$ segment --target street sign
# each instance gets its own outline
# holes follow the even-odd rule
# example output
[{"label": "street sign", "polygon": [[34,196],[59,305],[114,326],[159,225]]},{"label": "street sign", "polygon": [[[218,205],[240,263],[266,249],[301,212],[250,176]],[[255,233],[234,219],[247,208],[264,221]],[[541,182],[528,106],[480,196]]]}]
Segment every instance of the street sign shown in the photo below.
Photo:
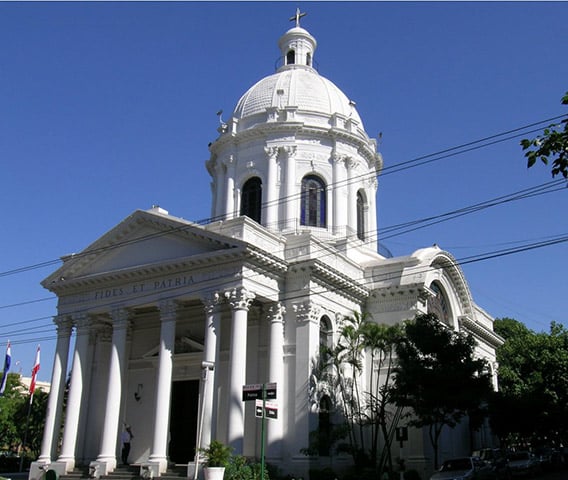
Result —
[{"label": "street sign", "polygon": [[406,427],[397,427],[396,430],[396,440],[401,442],[409,440],[408,439],[408,428]]},{"label": "street sign", "polygon": [[273,400],[277,398],[277,384],[273,382],[274,383],[260,384],[249,384],[243,386],[242,401],[247,401],[259,399],[262,399],[262,395],[263,387],[264,386],[265,395],[265,399]]},{"label": "street sign", "polygon": [[248,385],[244,385],[243,388],[242,401],[247,401],[259,399],[262,399],[262,394],[263,384],[250,384]]},{"label": "street sign", "polygon": [[264,418],[274,419],[278,419],[278,406],[276,402],[263,401],[258,399],[257,398],[255,406],[255,416],[261,418],[263,417],[263,402],[264,404]]},{"label": "street sign", "polygon": [[277,397],[277,384],[274,382],[270,383],[265,384],[265,398],[268,399],[276,399]]}]

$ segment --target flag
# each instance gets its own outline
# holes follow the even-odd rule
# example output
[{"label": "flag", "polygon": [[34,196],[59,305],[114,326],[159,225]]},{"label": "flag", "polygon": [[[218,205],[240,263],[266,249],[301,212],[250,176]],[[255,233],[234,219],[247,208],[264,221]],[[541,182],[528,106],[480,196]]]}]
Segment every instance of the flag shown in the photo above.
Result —
[{"label": "flag", "polygon": [[40,348],[39,344],[37,350],[36,354],[35,361],[32,371],[32,376],[29,389],[30,397],[33,397],[33,394],[35,389],[37,374],[40,369]]},{"label": "flag", "polygon": [[6,352],[4,367],[3,374],[0,386],[0,395],[3,395],[6,387],[7,379],[8,374],[11,363],[11,348],[9,340],[8,342]]}]

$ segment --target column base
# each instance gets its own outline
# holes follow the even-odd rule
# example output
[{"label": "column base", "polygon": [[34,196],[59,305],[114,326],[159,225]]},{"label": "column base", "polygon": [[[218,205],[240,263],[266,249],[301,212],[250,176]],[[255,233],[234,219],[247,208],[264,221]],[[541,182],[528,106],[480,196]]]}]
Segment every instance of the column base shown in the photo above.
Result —
[{"label": "column base", "polygon": [[155,477],[159,477],[161,474],[166,472],[168,464],[167,458],[162,458],[158,459],[149,459],[146,463],[141,464],[140,469],[140,477],[143,479],[150,479]]},{"label": "column base", "polygon": [[45,473],[50,467],[51,462],[50,459],[46,460],[38,460],[39,461],[32,462],[30,465],[28,480],[39,480],[43,477]]},{"label": "column base", "polygon": [[45,473],[49,470],[53,470],[57,473],[57,477],[64,475],[69,471],[73,470],[75,464],[74,459],[68,462],[59,460],[52,462],[49,460],[39,460],[31,463],[29,473],[28,480],[39,480],[44,478]]},{"label": "column base", "polygon": [[94,461],[90,462],[89,467],[89,476],[92,478],[98,478],[109,474],[115,470],[116,466],[116,457],[99,457]]}]

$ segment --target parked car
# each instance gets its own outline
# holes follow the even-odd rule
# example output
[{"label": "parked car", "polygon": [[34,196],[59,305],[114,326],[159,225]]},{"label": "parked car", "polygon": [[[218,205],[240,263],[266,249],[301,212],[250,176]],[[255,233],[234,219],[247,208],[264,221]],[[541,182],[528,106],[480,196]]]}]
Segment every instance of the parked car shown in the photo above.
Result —
[{"label": "parked car", "polygon": [[490,464],[489,464],[478,457],[462,457],[444,461],[440,469],[431,476],[430,480],[491,480],[495,479],[495,474]]},{"label": "parked car", "polygon": [[486,462],[490,464],[495,475],[495,480],[509,480],[511,476],[508,460],[504,452],[497,448],[487,448],[472,452],[472,456],[477,456]]},{"label": "parked car", "polygon": [[540,467],[538,459],[533,454],[528,451],[518,451],[509,453],[508,457],[510,470],[512,475],[519,476],[524,475],[528,476],[533,475],[539,471]]}]

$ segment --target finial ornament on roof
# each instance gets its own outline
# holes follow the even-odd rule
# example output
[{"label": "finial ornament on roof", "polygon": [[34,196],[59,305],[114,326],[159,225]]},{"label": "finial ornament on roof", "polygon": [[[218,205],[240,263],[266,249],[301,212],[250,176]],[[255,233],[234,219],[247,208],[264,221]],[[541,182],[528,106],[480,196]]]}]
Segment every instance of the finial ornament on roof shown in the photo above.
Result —
[{"label": "finial ornament on roof", "polygon": [[300,19],[306,15],[306,13],[305,12],[301,13],[299,6],[296,11],[296,14],[288,19],[291,21],[295,21],[296,23],[296,27],[299,28],[300,26]]}]

